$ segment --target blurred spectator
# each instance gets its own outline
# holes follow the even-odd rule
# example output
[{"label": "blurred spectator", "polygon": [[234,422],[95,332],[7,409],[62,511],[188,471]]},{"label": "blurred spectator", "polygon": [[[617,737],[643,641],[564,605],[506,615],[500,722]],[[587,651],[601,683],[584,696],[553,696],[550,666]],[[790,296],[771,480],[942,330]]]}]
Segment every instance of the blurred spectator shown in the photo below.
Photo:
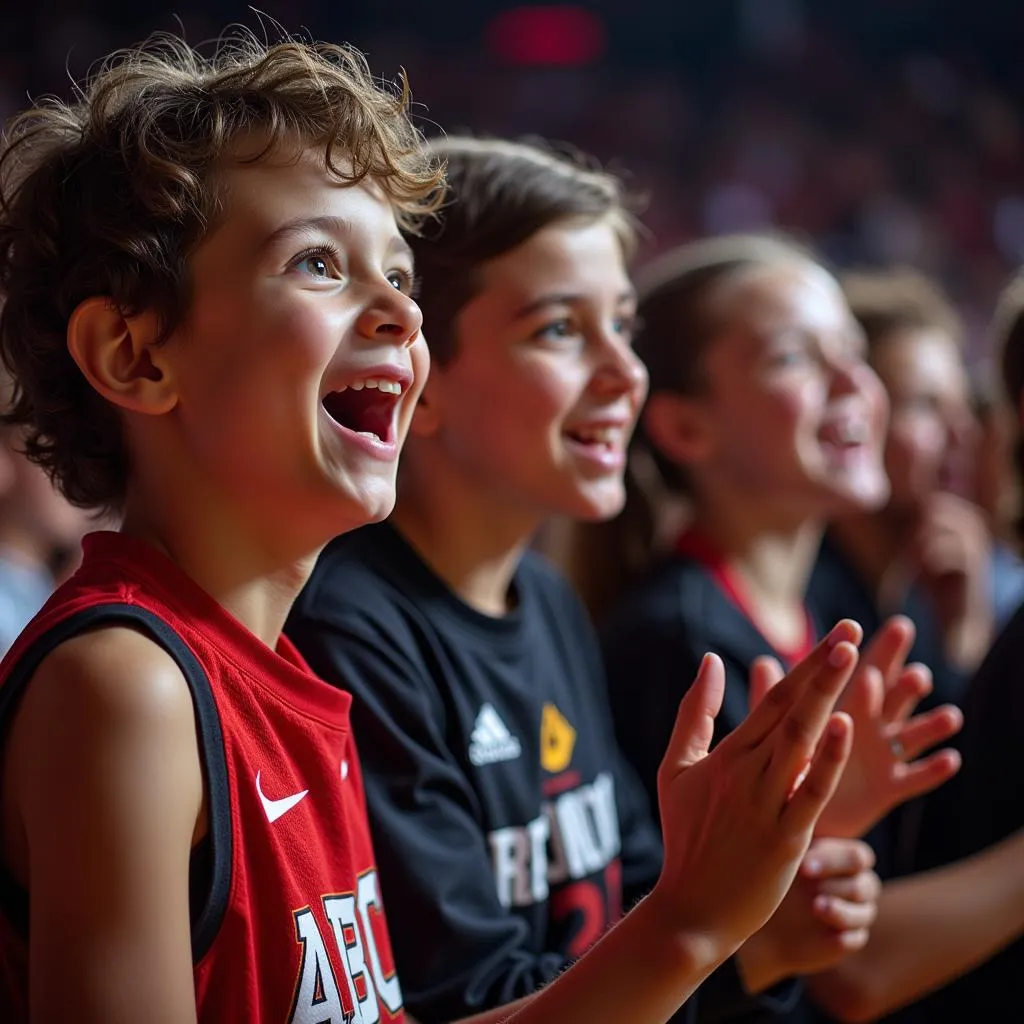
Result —
[{"label": "blurred spectator", "polygon": [[50,596],[58,578],[66,573],[77,561],[80,539],[91,523],[85,513],[69,505],[56,491],[43,471],[19,451],[17,433],[10,428],[0,428],[0,655],[6,652],[23,628]]}]

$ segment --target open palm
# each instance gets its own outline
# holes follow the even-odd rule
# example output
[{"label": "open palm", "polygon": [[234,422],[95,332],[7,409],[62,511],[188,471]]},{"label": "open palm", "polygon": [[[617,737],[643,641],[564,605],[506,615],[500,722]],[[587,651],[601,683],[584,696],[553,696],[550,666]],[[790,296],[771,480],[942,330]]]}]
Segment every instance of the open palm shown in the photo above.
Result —
[{"label": "open palm", "polygon": [[[896,616],[886,622],[864,652],[838,706],[850,716],[854,725],[853,749],[836,792],[820,817],[815,834],[851,838],[861,836],[899,804],[933,790],[954,775],[960,766],[959,754],[947,748],[922,758],[926,751],[954,735],[962,725],[962,714],[951,704],[911,717],[914,710],[932,687],[929,669],[921,665],[904,665],[914,638],[914,626],[906,617]],[[751,703],[754,707],[781,676],[781,667],[765,658],[751,679]]]}]

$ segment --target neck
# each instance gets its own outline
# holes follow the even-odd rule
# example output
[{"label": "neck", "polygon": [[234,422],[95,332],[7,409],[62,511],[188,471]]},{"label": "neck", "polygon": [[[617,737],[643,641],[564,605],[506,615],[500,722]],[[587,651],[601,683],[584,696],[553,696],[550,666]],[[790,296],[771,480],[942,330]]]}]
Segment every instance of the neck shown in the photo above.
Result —
[{"label": "neck", "polygon": [[151,486],[148,481],[128,495],[121,532],[140,538],[165,554],[236,619],[271,648],[276,648],[293,602],[311,574],[319,549],[310,544],[289,545],[281,539],[280,516],[275,523],[254,522],[244,508],[217,500],[209,494],[198,495],[195,489]]},{"label": "neck", "polygon": [[511,581],[531,538],[542,523],[490,495],[482,494],[463,478],[439,464],[416,458],[403,464],[397,505],[391,521],[439,577],[466,603],[481,613],[498,616],[508,612]]},{"label": "neck", "polygon": [[842,517],[830,525],[829,532],[869,589],[879,607],[897,606],[909,582],[909,574],[902,571],[914,528],[914,516],[889,507],[878,512]]},{"label": "neck", "polygon": [[745,500],[740,502],[710,501],[706,494],[696,500],[694,524],[723,554],[732,571],[739,577],[755,623],[771,645],[781,650],[798,645],[806,634],[805,594],[823,533],[823,525],[820,521],[786,511],[767,508],[764,502]]}]

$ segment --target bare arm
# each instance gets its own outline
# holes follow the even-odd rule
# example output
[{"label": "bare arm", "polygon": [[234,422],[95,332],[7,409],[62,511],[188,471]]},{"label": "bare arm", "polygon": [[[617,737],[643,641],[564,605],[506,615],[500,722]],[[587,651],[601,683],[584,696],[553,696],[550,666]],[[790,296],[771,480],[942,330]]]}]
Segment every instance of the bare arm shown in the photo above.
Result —
[{"label": "bare arm", "polygon": [[203,787],[191,696],[178,667],[164,651],[140,634],[125,628],[106,628],[61,644],[38,668],[13,722],[4,769],[4,819],[13,825],[5,853],[19,881],[30,880],[29,1000],[31,1022],[41,1024],[74,1019],[82,1024],[118,1024],[143,1020],[157,1024],[192,1024],[196,1018],[191,958],[188,889],[189,856],[202,804]]},{"label": "bare arm", "polygon": [[868,945],[836,968],[809,980],[810,989],[817,1002],[832,1015],[849,1022],[871,1021],[951,981],[986,960],[1024,932],[1024,832],[1019,832],[983,852],[949,866],[885,884],[878,914]]}]

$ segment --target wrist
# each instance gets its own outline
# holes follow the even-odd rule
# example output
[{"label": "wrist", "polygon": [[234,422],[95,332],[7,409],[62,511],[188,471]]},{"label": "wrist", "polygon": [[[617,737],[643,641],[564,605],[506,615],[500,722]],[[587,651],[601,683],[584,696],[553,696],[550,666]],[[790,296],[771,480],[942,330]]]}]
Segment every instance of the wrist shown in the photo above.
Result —
[{"label": "wrist", "polygon": [[675,965],[680,971],[706,970],[710,972],[736,953],[740,944],[739,940],[733,940],[708,922],[696,922],[688,919],[685,910],[681,909],[678,894],[668,895],[660,883],[627,916],[642,936],[643,944],[658,949],[672,958]]},{"label": "wrist", "polygon": [[774,949],[774,945],[761,929],[746,941],[736,953],[734,958],[740,978],[748,995],[758,995],[784,979],[788,975],[782,968]]}]

